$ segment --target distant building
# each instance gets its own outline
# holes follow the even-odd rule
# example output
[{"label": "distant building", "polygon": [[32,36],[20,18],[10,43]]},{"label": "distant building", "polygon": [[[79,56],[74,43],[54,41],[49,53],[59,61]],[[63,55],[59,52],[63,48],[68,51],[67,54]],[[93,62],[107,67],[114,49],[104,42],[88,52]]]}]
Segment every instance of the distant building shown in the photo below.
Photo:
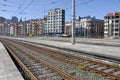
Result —
[{"label": "distant building", "polygon": [[35,36],[41,36],[42,34],[43,23],[43,19],[34,19],[33,24],[34,26]]},{"label": "distant building", "polygon": [[66,36],[71,36],[72,34],[72,22],[65,22],[64,34],[68,35]]},{"label": "distant building", "polygon": [[76,18],[76,27],[75,25],[76,36],[80,36],[87,37],[87,30],[88,26],[87,25],[88,21],[93,19],[93,18],[89,16],[84,17],[80,17],[80,16]]},{"label": "distant building", "polygon": [[48,15],[44,17],[44,22],[43,33],[44,35],[53,36],[59,36],[63,34],[64,33],[65,19],[65,10],[58,8],[54,9],[49,10]]},{"label": "distant building", "polygon": [[10,34],[10,24],[5,22],[4,23],[0,23],[0,33],[1,35],[5,35],[6,36]]},{"label": "distant building", "polygon": [[0,34],[3,35],[4,35],[5,31],[5,24],[4,23],[0,23]]},{"label": "distant building", "polygon": [[87,33],[86,33],[88,38],[103,38],[104,36],[104,20],[96,19],[91,20],[87,21]]},{"label": "distant building", "polygon": [[32,19],[34,20],[30,20],[26,21],[26,31],[28,36],[41,36],[42,34],[43,23],[43,19]]},{"label": "distant building", "polygon": [[11,23],[10,26],[10,36],[17,36],[17,27],[18,27],[17,23]]},{"label": "distant building", "polygon": [[17,36],[19,37],[23,37],[24,35],[24,23],[21,18],[19,22],[18,23],[17,28],[16,32],[17,30]]},{"label": "distant building", "polygon": [[5,19],[4,17],[0,17],[0,34],[8,36],[16,36],[17,34],[17,26],[18,28],[17,24],[18,20],[16,17],[12,17],[12,19]]},{"label": "distant building", "polygon": [[104,18],[104,27],[105,25],[104,30],[104,37],[107,38],[120,38],[120,11],[118,12],[108,13]]},{"label": "distant building", "polygon": [[28,20],[27,22],[26,20],[26,31],[27,29],[26,34],[29,36],[33,36],[34,35],[33,26],[33,21],[32,20]]},{"label": "distant building", "polygon": [[104,20],[100,20],[95,18],[96,17],[85,16],[87,17],[80,17],[76,18],[76,27],[75,25],[76,36],[87,37],[93,37],[98,38],[99,37],[103,37],[104,31]]},{"label": "distant building", "polygon": [[2,35],[6,35],[6,36],[10,34],[10,19],[7,19],[3,17],[0,17],[0,34]]},{"label": "distant building", "polygon": [[11,23],[11,19],[6,19],[5,22],[10,24]]},{"label": "distant building", "polygon": [[17,23],[18,22],[18,18],[14,16],[13,16],[11,20],[12,23]]},{"label": "distant building", "polygon": [[7,18],[1,17],[0,18],[0,23],[4,23],[6,19]]}]

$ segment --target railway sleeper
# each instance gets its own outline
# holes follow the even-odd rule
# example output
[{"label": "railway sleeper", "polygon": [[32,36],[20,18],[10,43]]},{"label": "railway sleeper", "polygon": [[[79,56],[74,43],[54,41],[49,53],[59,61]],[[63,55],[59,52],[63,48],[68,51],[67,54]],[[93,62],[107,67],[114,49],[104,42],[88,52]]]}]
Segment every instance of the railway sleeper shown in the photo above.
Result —
[{"label": "railway sleeper", "polygon": [[81,63],[81,64],[85,65],[90,63],[86,61]]},{"label": "railway sleeper", "polygon": [[42,74],[52,73],[53,71],[49,69],[50,70],[46,70],[42,71]]},{"label": "railway sleeper", "polygon": [[31,72],[37,77],[42,74],[38,71],[33,71],[35,72]]},{"label": "railway sleeper", "polygon": [[55,73],[50,73],[46,74],[40,75],[38,77],[39,79],[46,78],[52,78],[53,76],[57,76],[57,74]]},{"label": "railway sleeper", "polygon": [[113,73],[114,71],[114,69],[108,69],[103,71],[106,71],[104,72]]},{"label": "railway sleeper", "polygon": [[101,66],[97,64],[95,65],[90,66],[90,67],[95,68],[97,68]]},{"label": "railway sleeper", "polygon": [[43,68],[43,66],[37,66],[28,65],[26,66],[30,69],[37,68]]},{"label": "railway sleeper", "polygon": [[44,67],[39,64],[38,66],[36,66],[32,65],[32,63],[25,63],[25,65],[30,69],[37,68],[41,68]]},{"label": "railway sleeper", "polygon": [[78,59],[74,60],[71,60],[78,63],[84,62],[81,60],[76,60]]},{"label": "railway sleeper", "polygon": [[66,80],[68,79],[64,79],[59,76],[54,76],[51,78],[45,79],[48,80]]},{"label": "railway sleeper", "polygon": [[108,68],[104,66],[103,67],[99,67],[96,69],[101,70],[106,70]]},{"label": "railway sleeper", "polygon": [[51,71],[52,72],[44,71],[44,73],[38,70],[39,71],[35,71],[34,74],[35,75],[38,77],[40,75],[44,75],[42,74],[46,75],[44,74],[49,74],[53,72]]},{"label": "railway sleeper", "polygon": [[120,71],[116,71],[115,73],[114,71],[114,75],[116,75],[120,76]]},{"label": "railway sleeper", "polygon": [[41,69],[36,68],[32,68],[29,70],[33,71],[37,71],[41,72],[42,75],[42,72],[47,70],[47,68],[39,68]]},{"label": "railway sleeper", "polygon": [[89,63],[84,66],[92,66],[93,64],[94,63]]}]

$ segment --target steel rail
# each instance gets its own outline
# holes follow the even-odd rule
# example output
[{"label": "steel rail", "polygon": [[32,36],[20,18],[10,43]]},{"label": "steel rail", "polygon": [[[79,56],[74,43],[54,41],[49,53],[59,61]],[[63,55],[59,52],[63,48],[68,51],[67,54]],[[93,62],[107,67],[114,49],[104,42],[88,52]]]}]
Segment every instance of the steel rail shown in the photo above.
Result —
[{"label": "steel rail", "polygon": [[[63,76],[68,79],[71,80],[77,80],[77,79],[70,75],[65,72],[62,71],[49,63],[37,57],[32,55],[30,52],[23,49],[17,46],[13,43],[9,42],[9,44],[13,46],[24,53],[28,55],[35,60],[45,65],[53,70],[62,76]],[[7,40],[7,42],[8,42],[8,41]]]},{"label": "steel rail", "polygon": [[25,72],[29,75],[31,80],[38,80],[30,71],[19,59],[15,54],[8,46],[8,45],[5,44],[4,46],[5,46],[12,56],[15,60],[20,66],[24,71],[25,69]]},{"label": "steel rail", "polygon": [[[31,49],[37,49],[38,47],[39,51],[41,49],[45,51],[52,52],[55,54],[58,54],[63,55],[67,57],[76,59],[81,60],[82,58],[82,60],[94,63],[99,64],[99,65],[108,67],[112,68],[116,70],[120,70],[120,67],[118,67],[108,64],[101,62],[97,60],[96,61],[89,58],[81,57],[83,56],[78,56],[66,53],[67,52],[62,52],[57,50],[53,50],[48,48],[45,48],[40,46],[36,46],[31,44],[25,43],[23,43],[24,44],[26,44],[23,46],[27,46],[27,44],[29,48],[32,47]],[[22,43],[22,41],[21,43],[20,41],[21,45]],[[32,45],[32,46],[31,47],[31,45]]]},{"label": "steel rail", "polygon": [[[101,65],[102,66],[104,66],[115,69],[116,70],[120,70],[120,68],[118,67],[107,64],[97,61],[92,60],[88,58],[80,57],[73,55],[66,54],[62,52],[56,51],[55,52],[60,54],[62,54],[60,53],[64,54],[64,55],[69,57],[72,58],[80,60],[82,59],[82,60],[90,62]],[[120,78],[120,76],[114,75],[110,73],[102,71],[103,70],[99,70],[94,68],[88,67],[90,66],[85,66],[85,69],[86,67],[89,71],[90,70],[94,72],[102,74],[102,75],[111,77],[111,78],[119,80]],[[69,64],[78,65],[84,66],[85,65],[83,65],[79,63],[68,60],[64,58],[59,57],[49,54],[45,53],[45,52],[43,53],[46,54],[46,55],[55,59],[63,61],[69,63]],[[35,51],[39,51],[40,53],[40,47],[32,45],[35,46],[31,48],[31,49]],[[45,50],[43,51],[47,51],[50,49],[48,49],[48,50],[44,48],[43,47],[41,48]],[[31,46],[29,45],[28,47],[30,48]],[[53,50],[52,50],[53,53],[55,51]],[[27,46],[26,44],[25,46]],[[51,51],[51,48],[50,50]]]}]

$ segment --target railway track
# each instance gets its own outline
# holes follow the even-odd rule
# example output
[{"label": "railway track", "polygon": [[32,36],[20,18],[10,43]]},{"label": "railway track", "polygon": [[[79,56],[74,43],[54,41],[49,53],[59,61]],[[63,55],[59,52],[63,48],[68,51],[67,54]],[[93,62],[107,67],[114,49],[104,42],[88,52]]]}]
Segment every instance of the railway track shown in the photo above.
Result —
[{"label": "railway track", "polygon": [[[62,61],[62,62],[55,59],[53,59],[51,58],[50,60],[50,57],[43,56],[38,53],[36,54],[37,53],[30,51],[32,50],[25,49],[25,47],[20,46],[24,49],[28,51],[28,53],[31,52],[31,54],[36,55],[36,56],[45,60],[53,65],[57,67],[61,70],[66,72],[72,75],[73,77],[74,75],[77,79],[78,80],[106,80],[100,76],[101,77],[97,77],[91,76],[91,75],[89,71],[80,71],[75,69],[75,66],[70,65],[65,62]],[[8,44],[11,45],[15,43],[10,43],[12,44]],[[15,46],[19,46],[21,43],[18,45]],[[76,75],[76,73],[77,73],[77,74]],[[85,77],[85,75],[86,75],[86,76]],[[69,80],[70,80],[70,79],[69,78]]]},{"label": "railway track", "polygon": [[[28,69],[28,74],[31,73],[34,78],[29,75],[31,78],[31,80],[77,80],[77,79],[70,75],[62,71],[49,63],[44,60],[41,59],[33,55],[19,47],[14,44],[11,44],[7,42],[8,43],[4,42],[3,42],[6,48],[12,52],[10,53],[14,53],[13,54],[15,53],[14,58],[15,56],[19,61],[23,61],[22,62],[18,64],[24,63],[22,64],[28,68],[27,71]],[[17,57],[18,55],[18,59]]]},{"label": "railway track", "polygon": [[[53,50],[47,48],[39,47],[41,46],[36,46],[32,44],[25,43],[16,41],[16,42],[11,40],[11,42],[15,42],[16,43],[22,46],[24,46],[24,48],[29,48],[25,50],[27,50],[28,51],[33,53],[33,52],[29,50],[30,49],[36,52],[38,52],[37,55],[38,56],[40,55],[38,54],[43,54],[39,56],[46,55],[44,56],[48,56],[46,58],[50,57],[57,60],[67,63],[71,65],[73,65],[77,67],[81,67],[94,72],[99,73],[105,76],[112,78],[113,79],[108,79],[110,80],[114,79],[115,80],[120,80],[120,68],[118,67],[103,63],[99,61],[95,61],[89,58],[82,57],[80,56],[76,56],[71,54],[65,53],[59,51]],[[95,79],[97,80],[101,80],[102,79]],[[103,79],[102,80],[106,80],[105,78]],[[13,43],[11,43],[12,46]],[[87,78],[86,80],[88,80]]]}]

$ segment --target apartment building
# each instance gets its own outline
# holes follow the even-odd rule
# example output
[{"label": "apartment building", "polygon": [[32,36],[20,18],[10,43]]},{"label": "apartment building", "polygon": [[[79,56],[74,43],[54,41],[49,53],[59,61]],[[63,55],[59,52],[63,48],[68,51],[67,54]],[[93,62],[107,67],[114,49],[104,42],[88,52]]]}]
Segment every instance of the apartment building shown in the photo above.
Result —
[{"label": "apartment building", "polygon": [[92,17],[88,16],[82,17],[78,16],[80,17],[77,17],[75,22],[76,22],[75,26],[76,36],[80,36],[87,37],[87,21],[92,20]]},{"label": "apartment building", "polygon": [[26,36],[25,35],[25,34],[24,31],[25,33],[24,29],[25,31],[24,24],[25,24],[24,21],[23,22],[21,18],[19,22],[18,23],[17,28],[16,32],[17,30],[17,36],[20,37]]},{"label": "apartment building", "polygon": [[68,35],[66,36],[71,36],[72,34],[72,22],[65,22],[64,34]]},{"label": "apartment building", "polygon": [[64,33],[65,19],[65,10],[58,8],[53,9],[49,10],[48,15],[44,17],[44,21],[43,34],[49,36],[59,36],[63,34]]},{"label": "apartment building", "polygon": [[34,29],[35,33],[34,31],[35,35],[36,36],[41,36],[42,34],[43,23],[43,19],[34,19],[33,21]]},{"label": "apartment building", "polygon": [[44,19],[34,19],[26,21],[26,32],[28,36],[41,36],[42,34],[43,20]]},{"label": "apartment building", "polygon": [[92,38],[90,37],[94,38],[92,37],[96,38],[100,38],[104,36],[104,20],[97,19],[94,17],[87,16],[85,17],[77,17],[76,20],[76,26],[75,30],[76,32],[76,36],[87,37],[89,37]]},{"label": "apartment building", "polygon": [[0,23],[4,23],[6,19],[7,18],[5,18],[1,16],[0,17]]},{"label": "apartment building", "polygon": [[104,17],[104,37],[107,38],[120,38],[120,10],[119,12],[115,12],[109,13]]},{"label": "apartment building", "polygon": [[97,19],[93,19],[88,21],[87,22],[87,33],[86,33],[88,38],[103,38],[104,36],[104,20]]},{"label": "apartment building", "polygon": [[3,17],[0,17],[0,34],[7,36],[17,36],[17,30],[16,32],[17,28],[17,24],[18,20],[17,17],[13,16],[15,17],[10,18],[12,19],[7,19]]}]

